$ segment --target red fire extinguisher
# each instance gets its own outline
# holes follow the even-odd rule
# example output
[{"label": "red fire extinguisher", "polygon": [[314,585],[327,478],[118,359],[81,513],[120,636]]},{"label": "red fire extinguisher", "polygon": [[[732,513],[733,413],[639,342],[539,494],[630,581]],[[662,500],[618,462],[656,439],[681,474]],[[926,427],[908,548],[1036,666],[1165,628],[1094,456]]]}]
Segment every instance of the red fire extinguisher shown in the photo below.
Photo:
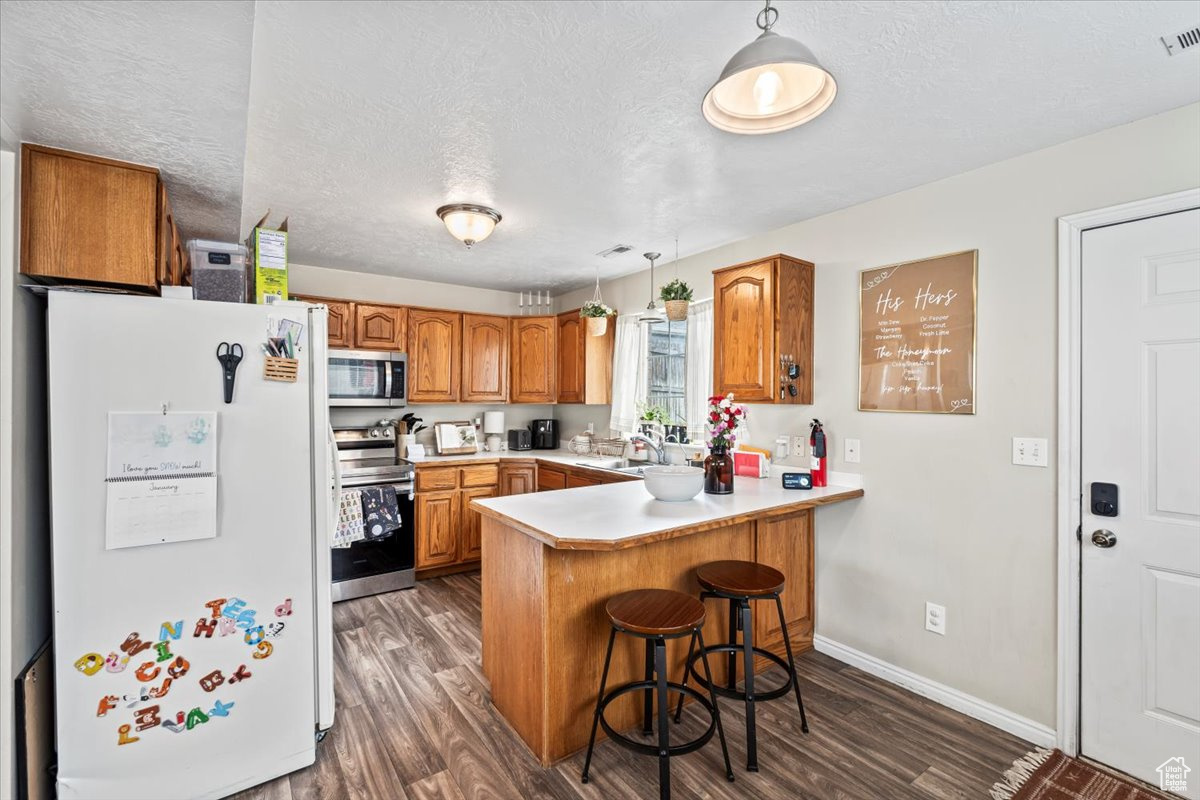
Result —
[{"label": "red fire extinguisher", "polygon": [[810,445],[812,454],[811,464],[812,486],[817,487],[827,487],[827,440],[820,421],[814,418],[811,424]]}]

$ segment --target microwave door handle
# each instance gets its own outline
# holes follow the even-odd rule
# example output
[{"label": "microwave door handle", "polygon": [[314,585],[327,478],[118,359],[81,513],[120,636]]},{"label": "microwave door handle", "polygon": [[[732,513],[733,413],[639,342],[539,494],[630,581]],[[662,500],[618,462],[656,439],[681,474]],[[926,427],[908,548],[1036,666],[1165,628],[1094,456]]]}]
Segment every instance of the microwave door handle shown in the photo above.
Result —
[{"label": "microwave door handle", "polygon": [[392,400],[393,376],[393,371],[392,362],[389,360],[384,362],[385,368],[385,374],[384,395],[383,399],[385,403],[390,405]]}]

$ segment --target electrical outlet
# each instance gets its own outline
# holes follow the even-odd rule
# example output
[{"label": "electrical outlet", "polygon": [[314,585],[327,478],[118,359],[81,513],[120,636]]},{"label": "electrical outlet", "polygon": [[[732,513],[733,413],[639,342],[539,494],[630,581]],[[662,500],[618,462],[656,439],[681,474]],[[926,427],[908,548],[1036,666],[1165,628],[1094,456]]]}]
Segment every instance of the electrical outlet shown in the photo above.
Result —
[{"label": "electrical outlet", "polygon": [[1034,438],[1012,437],[1012,464],[1018,465],[1044,467],[1048,467],[1048,440],[1043,438]]},{"label": "electrical outlet", "polygon": [[938,605],[927,601],[925,611],[925,630],[944,636],[946,632],[946,610],[944,606]]},{"label": "electrical outlet", "polygon": [[791,455],[795,458],[803,458],[806,453],[807,442],[808,440],[806,436],[802,435],[793,435],[792,440]]},{"label": "electrical outlet", "polygon": [[861,450],[860,439],[843,439],[844,443],[844,461],[847,463],[859,463]]},{"label": "electrical outlet", "polygon": [[594,423],[589,422],[587,426],[587,433],[590,434],[594,434]]}]

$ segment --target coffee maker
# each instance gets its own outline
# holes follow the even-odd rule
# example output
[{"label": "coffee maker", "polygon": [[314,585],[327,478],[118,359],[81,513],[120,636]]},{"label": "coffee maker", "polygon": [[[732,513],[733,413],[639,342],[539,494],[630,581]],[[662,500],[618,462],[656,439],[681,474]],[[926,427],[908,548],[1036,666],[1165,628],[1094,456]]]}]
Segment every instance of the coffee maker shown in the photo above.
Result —
[{"label": "coffee maker", "polygon": [[532,442],[533,449],[542,449],[546,450],[559,449],[559,422],[554,419],[536,419],[531,422]]}]

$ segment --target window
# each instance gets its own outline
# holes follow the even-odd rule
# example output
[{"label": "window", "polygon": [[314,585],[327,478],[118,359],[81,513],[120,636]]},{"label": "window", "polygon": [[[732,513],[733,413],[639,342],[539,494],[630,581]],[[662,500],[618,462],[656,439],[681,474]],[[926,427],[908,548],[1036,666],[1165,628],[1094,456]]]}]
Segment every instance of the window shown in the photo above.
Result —
[{"label": "window", "polygon": [[687,419],[686,384],[687,337],[687,321],[670,321],[665,319],[649,325],[649,334],[647,354],[647,406],[664,408],[667,415],[667,426],[681,426],[682,430],[676,431],[675,435],[682,441],[686,433]]}]

